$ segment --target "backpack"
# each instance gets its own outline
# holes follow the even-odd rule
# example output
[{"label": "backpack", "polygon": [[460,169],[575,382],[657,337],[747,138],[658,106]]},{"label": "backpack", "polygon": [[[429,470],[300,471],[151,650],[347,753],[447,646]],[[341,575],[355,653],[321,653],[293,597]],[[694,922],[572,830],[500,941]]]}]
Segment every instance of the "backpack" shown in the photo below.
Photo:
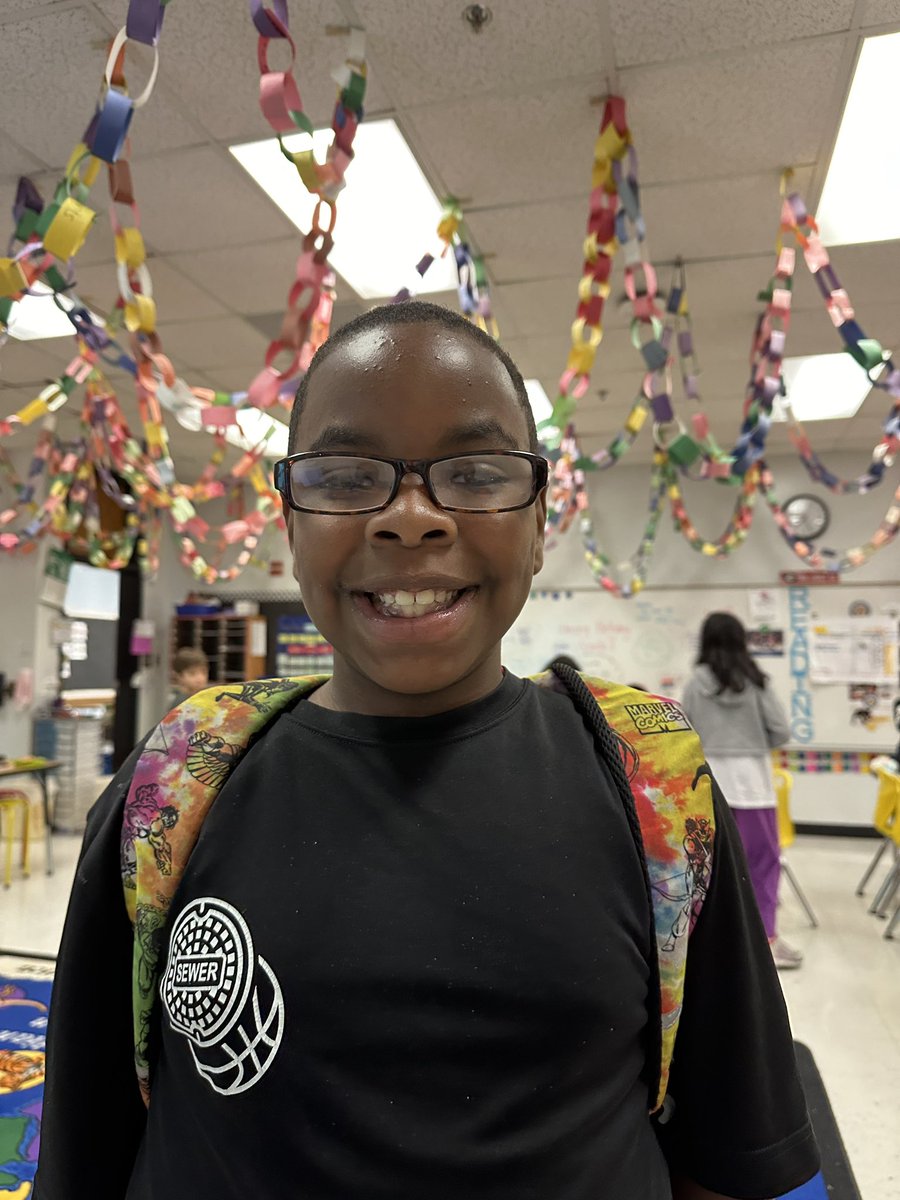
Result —
[{"label": "backpack", "polygon": [[[622,800],[643,870],[648,897],[648,926],[656,953],[650,960],[651,988],[658,989],[658,1009],[651,1007],[650,1112],[657,1112],[664,1102],[682,1005],[689,934],[694,927],[709,886],[715,830],[711,775],[698,738],[682,711],[673,701],[581,674],[560,663],[530,681],[537,685],[569,693],[605,760]],[[168,911],[210,807],[241,758],[280,713],[326,681],[328,676],[269,679],[210,688],[195,694],[167,715],[149,736],[136,765],[124,807],[121,847],[121,869],[127,910],[134,929],[132,996],[136,1072],[144,1101],[150,1103],[151,1022],[165,956]]]}]

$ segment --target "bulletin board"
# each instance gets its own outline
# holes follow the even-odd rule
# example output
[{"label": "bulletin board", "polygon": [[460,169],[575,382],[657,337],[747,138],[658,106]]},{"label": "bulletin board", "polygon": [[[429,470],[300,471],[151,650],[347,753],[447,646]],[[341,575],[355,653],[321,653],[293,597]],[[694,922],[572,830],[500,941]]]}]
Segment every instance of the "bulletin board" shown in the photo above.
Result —
[{"label": "bulletin board", "polygon": [[[588,672],[678,698],[681,694],[696,659],[699,630],[705,614],[717,610],[733,612],[752,633],[751,641],[758,664],[768,676],[791,718],[792,745],[870,751],[892,747],[897,742],[891,720],[891,703],[900,692],[897,679],[896,642],[900,605],[897,588],[871,587],[840,586],[648,590],[627,603],[596,590],[535,592],[503,643],[504,665],[516,674],[534,674],[559,654],[569,654]],[[893,646],[892,676],[820,684],[812,665],[816,639],[844,628],[848,619],[865,627],[891,630],[888,640]]]}]

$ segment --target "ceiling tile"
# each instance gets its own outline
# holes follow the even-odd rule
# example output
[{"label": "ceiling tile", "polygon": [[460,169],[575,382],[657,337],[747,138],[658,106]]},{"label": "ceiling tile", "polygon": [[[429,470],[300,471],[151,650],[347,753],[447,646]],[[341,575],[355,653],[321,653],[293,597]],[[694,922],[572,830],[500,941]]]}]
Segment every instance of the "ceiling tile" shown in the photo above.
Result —
[{"label": "ceiling tile", "polygon": [[144,236],[148,244],[160,252],[195,251],[213,247],[233,247],[249,242],[270,240],[290,233],[294,227],[228,153],[210,146],[192,150],[176,150],[162,159],[138,161],[133,166],[134,183],[142,214]]},{"label": "ceiling tile", "polygon": [[562,277],[571,279],[573,290],[577,284],[582,262],[582,248],[587,216],[588,197],[582,199],[556,202],[547,201],[527,206],[498,208],[466,214],[466,222],[480,252],[490,255],[491,273],[501,287],[505,281],[518,282]]},{"label": "ceiling tile", "polygon": [[[611,48],[603,45],[604,27],[597,4],[587,0],[517,0],[516,5],[493,4],[493,21],[477,35],[461,17],[463,4],[448,4],[441,0],[355,0],[355,7],[367,31],[372,51],[373,73],[383,75],[396,104],[408,106],[463,96],[507,92],[524,94],[541,90],[549,82],[584,75],[597,81],[598,90],[603,90],[604,64]],[[517,106],[509,106],[510,125],[518,121]]]},{"label": "ceiling tile", "polygon": [[202,370],[220,367],[235,368],[232,390],[242,390],[262,367],[267,344],[263,336],[245,321],[238,318],[223,318],[160,324],[159,333],[166,352],[178,372],[191,366]]},{"label": "ceiling tile", "polygon": [[710,59],[628,69],[622,72],[622,89],[628,100],[628,120],[640,157],[642,183],[772,170],[814,162],[824,137],[832,132],[823,125],[830,110],[845,39],[833,36],[757,50],[725,53]]},{"label": "ceiling tile", "polygon": [[[62,167],[93,115],[106,55],[96,45],[109,32],[88,10],[68,9],[4,25],[0,45],[0,78],[17,79],[17,87],[6,89],[0,122],[13,138],[24,143],[38,159]],[[167,101],[161,90],[135,117],[132,126],[133,141],[145,152],[191,143],[198,139],[198,129]],[[21,63],[33,61],[53,65],[50,77],[42,70],[21,71]],[[62,120],[57,109],[48,105],[48,95],[65,98]],[[142,47],[134,51],[135,61],[149,57]],[[136,72],[142,80],[147,76],[136,66]],[[34,119],[37,113],[45,119]]]},{"label": "ceiling tile", "polygon": [[[35,156],[11,138],[0,132],[0,178],[14,181],[10,191],[14,196],[16,177],[45,169],[45,165]],[[4,201],[1,216],[4,223],[13,221],[4,194],[0,198]],[[6,231],[0,226],[0,233]]]},{"label": "ceiling tile", "polygon": [[705,0],[691,0],[689,4],[660,5],[658,0],[608,0],[617,62],[621,68],[637,64],[697,57],[699,52],[706,56],[718,51],[764,45],[848,30],[856,0],[792,0],[788,5],[781,0],[756,0],[751,4]]},{"label": "ceiling tile", "polygon": [[865,4],[861,22],[863,26],[895,23],[900,25],[900,0],[865,0]]},{"label": "ceiling tile", "polygon": [[[165,260],[160,258],[151,258],[148,262],[153,288],[153,296],[156,303],[158,321],[192,320],[226,313],[227,309],[220,301],[187,279]],[[76,271],[76,281],[78,294],[101,312],[108,313],[118,300],[116,269],[112,263],[100,266],[84,267],[79,265]]]},{"label": "ceiling tile", "polygon": [[295,277],[295,265],[301,249],[302,235],[297,231],[295,236],[247,246],[236,246],[230,250],[212,249],[196,253],[186,253],[178,256],[178,267],[185,275],[232,307],[246,314],[268,313],[285,303]]},{"label": "ceiling tile", "polygon": [[[257,35],[245,2],[225,3],[220,0],[193,0],[186,4],[173,4],[165,19],[161,40],[161,77],[190,113],[218,140],[233,142],[267,137],[271,131],[259,108],[259,69],[257,63]],[[306,113],[316,126],[329,124],[338,90],[330,72],[342,64],[347,45],[347,38],[326,36],[325,27],[346,25],[346,20],[335,0],[290,0],[289,14],[297,48],[297,61],[294,69]],[[391,106],[375,75],[370,74],[365,107],[369,113]],[[119,25],[124,10],[121,0],[102,0],[101,9]],[[273,69],[284,70],[288,61],[286,48],[271,46],[270,61]]]},{"label": "ceiling tile", "polygon": [[74,345],[72,339],[62,338],[23,342],[11,338],[0,349],[0,382],[14,387],[33,386],[40,390],[45,383],[57,377],[73,357]]},{"label": "ceiling tile", "polygon": [[[684,260],[744,256],[771,252],[773,257],[781,205],[778,173],[773,173],[738,178],[684,182],[643,188],[641,195],[647,230],[647,245],[651,261],[671,263],[681,256]],[[798,170],[795,177],[798,189],[802,191],[809,178],[808,170]],[[765,285],[773,268],[764,265],[757,290]]]},{"label": "ceiling tile", "polygon": [[527,92],[515,98],[514,112],[508,97],[486,96],[448,101],[440,105],[408,110],[405,119],[415,146],[423,145],[429,158],[440,163],[441,181],[452,194],[467,198],[467,208],[514,203],[526,195],[530,201],[584,193],[586,220],[594,143],[600,126],[601,110],[590,105],[591,88],[587,83],[574,86],[568,83]]}]

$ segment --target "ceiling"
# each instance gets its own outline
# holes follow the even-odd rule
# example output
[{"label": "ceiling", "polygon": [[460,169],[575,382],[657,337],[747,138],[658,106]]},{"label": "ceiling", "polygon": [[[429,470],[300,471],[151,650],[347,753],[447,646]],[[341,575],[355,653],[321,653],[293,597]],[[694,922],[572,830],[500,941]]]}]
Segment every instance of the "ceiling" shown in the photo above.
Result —
[{"label": "ceiling", "polygon": [[[900,0],[489,0],[494,20],[478,35],[462,19],[463,0],[289,0],[291,27],[298,41],[297,75],[307,112],[315,124],[328,124],[335,99],[331,72],[342,60],[346,41],[327,28],[357,23],[366,29],[369,70],[366,116],[395,116],[436,191],[461,196],[474,247],[484,255],[503,342],[527,376],[537,376],[551,397],[565,365],[580,269],[593,146],[601,113],[595,99],[613,91],[624,96],[639,158],[649,255],[667,286],[667,264],[685,259],[703,396],[717,440],[727,446],[739,422],[758,293],[772,272],[781,169],[790,165],[812,211],[818,199],[862,35],[900,29]],[[243,390],[260,368],[268,340],[278,328],[299,245],[298,231],[227,153],[229,143],[268,136],[257,100],[256,36],[245,0],[172,0],[164,20],[159,85],[132,125],[132,165],[165,351],[190,384]],[[108,39],[124,22],[128,0],[0,0],[0,231],[9,229],[17,176],[28,173],[48,196],[93,109]],[[627,335],[629,309],[614,286],[592,384],[577,417],[585,450],[595,452],[619,429],[640,380],[640,360]],[[833,261],[866,333],[888,348],[900,347],[900,241],[833,250]],[[71,359],[71,343],[62,340],[9,344],[0,351],[0,413],[16,411]],[[841,345],[801,262],[787,354],[838,351]],[[100,218],[75,262],[79,292],[104,310],[116,296],[111,233]],[[851,420],[811,425],[817,450],[872,449],[887,404],[877,392]],[[209,439],[176,428],[172,442],[177,462],[203,462]],[[339,284],[338,320],[362,307],[353,292]],[[136,88],[142,54],[129,51],[129,79]],[[788,447],[784,428],[775,426],[771,450]],[[641,438],[631,461],[646,461],[650,439]],[[127,397],[127,375],[113,377]],[[454,306],[453,293],[434,298]],[[94,195],[104,205],[102,179]]]}]

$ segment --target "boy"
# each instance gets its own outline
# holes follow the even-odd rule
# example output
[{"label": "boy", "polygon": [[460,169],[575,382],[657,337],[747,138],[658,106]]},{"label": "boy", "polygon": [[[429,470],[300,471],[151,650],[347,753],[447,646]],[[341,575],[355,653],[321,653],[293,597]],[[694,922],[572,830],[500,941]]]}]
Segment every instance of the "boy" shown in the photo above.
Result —
[{"label": "boy", "polygon": [[189,697],[208,686],[209,681],[207,656],[201,650],[191,647],[181,647],[176,651],[172,662],[173,686],[170,692],[169,707],[174,707]]},{"label": "boy", "polygon": [[[298,391],[291,427],[291,456],[277,465],[297,581],[310,616],[335,649],[334,674],[272,721],[229,773],[228,711],[241,697],[222,701],[215,733],[200,727],[187,738],[194,780],[226,777],[203,826],[168,913],[148,1041],[152,1100],[144,1111],[130,1063],[131,939],[117,870],[122,799],[135,767],[135,754],[93,812],[64,936],[52,1012],[38,1200],[85,1200],[96,1193],[133,1200],[180,1200],[246,1196],[341,1200],[698,1200],[775,1197],[815,1174],[817,1155],[796,1073],[784,1005],[727,808],[715,795],[716,841],[709,893],[691,938],[687,983],[666,1107],[650,1118],[660,1009],[648,891],[616,742],[592,732],[569,697],[503,673],[499,642],[523,606],[542,560],[546,476],[521,375],[498,344],[449,311],[419,302],[374,310],[338,331],[318,354]],[[76,1022],[73,1013],[88,982],[101,999]],[[165,779],[167,748],[152,737],[148,749]],[[699,875],[705,854],[702,830],[691,841]],[[257,704],[266,684],[242,689]],[[648,756],[665,742],[646,737]]]}]

